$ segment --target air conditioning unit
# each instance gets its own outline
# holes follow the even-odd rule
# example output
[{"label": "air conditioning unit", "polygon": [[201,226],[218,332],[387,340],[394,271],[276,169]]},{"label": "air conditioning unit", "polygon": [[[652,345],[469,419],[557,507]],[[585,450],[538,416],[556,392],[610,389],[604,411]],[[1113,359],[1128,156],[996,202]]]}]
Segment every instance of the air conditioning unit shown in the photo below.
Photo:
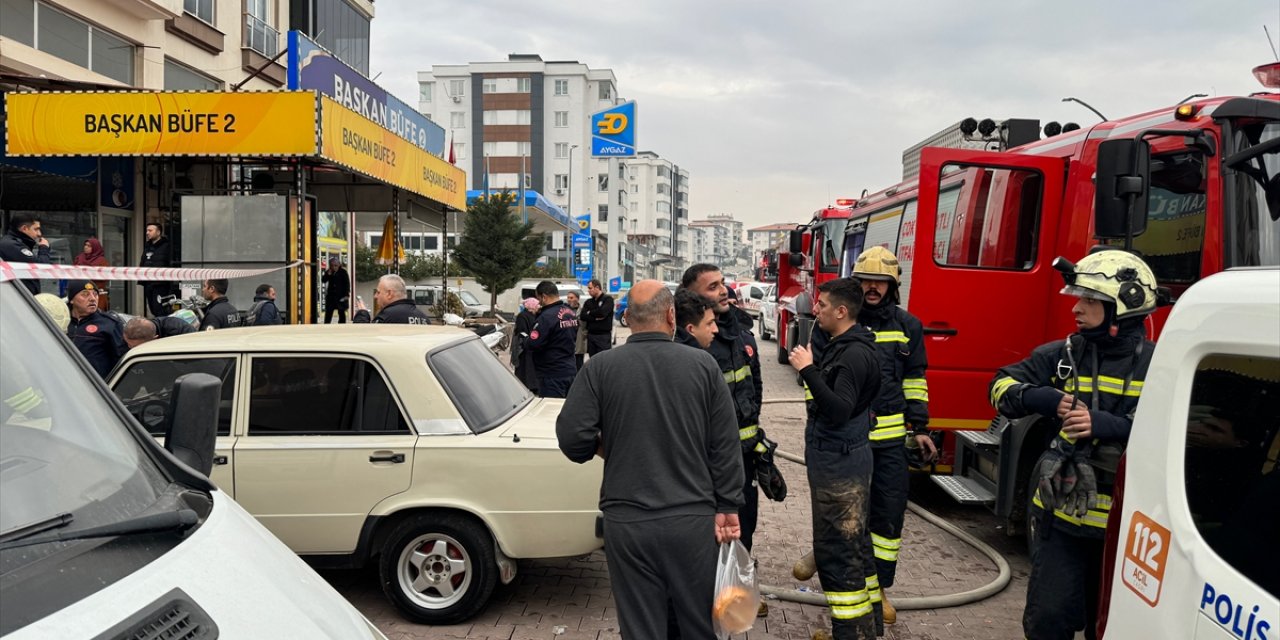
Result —
[{"label": "air conditioning unit", "polygon": [[461,101],[461,97],[459,96],[451,96],[452,101],[455,103],[460,103]]},{"label": "air conditioning unit", "polygon": [[556,195],[562,195],[564,194],[564,190],[562,189],[556,189],[555,192]]}]

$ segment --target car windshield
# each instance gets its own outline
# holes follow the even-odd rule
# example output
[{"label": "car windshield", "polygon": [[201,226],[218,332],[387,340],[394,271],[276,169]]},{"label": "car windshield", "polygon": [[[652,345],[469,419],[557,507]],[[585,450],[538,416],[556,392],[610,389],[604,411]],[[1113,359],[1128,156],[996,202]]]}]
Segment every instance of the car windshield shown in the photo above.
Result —
[{"label": "car windshield", "polygon": [[457,292],[460,299],[464,305],[473,306],[480,305],[481,303],[477,297],[469,291],[465,290],[461,290]]},{"label": "car windshield", "polygon": [[472,339],[428,354],[429,365],[473,432],[479,434],[491,430],[519,411],[532,399],[533,395],[508,369],[501,364],[479,339]]},{"label": "car windshield", "polygon": [[[169,482],[142,449],[121,418],[90,379],[94,372],[76,363],[75,356],[48,327],[31,299],[11,283],[0,284],[0,399],[0,443],[0,536],[11,534],[67,513],[74,517],[74,530],[103,525],[131,518],[155,503]],[[21,550],[6,551],[2,572],[12,570],[11,562],[23,563]]]}]

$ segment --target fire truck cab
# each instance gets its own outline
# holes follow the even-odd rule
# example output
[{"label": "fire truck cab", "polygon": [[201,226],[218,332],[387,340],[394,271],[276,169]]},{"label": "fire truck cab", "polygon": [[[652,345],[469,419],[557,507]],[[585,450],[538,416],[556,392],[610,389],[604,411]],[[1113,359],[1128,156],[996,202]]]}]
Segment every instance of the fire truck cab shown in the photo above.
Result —
[{"label": "fire truck cab", "polygon": [[[859,199],[848,208],[824,209],[791,238],[790,252],[779,259],[779,361],[793,344],[806,342],[812,319],[809,301],[818,282],[851,274],[854,259],[865,249],[880,244],[897,254],[901,267],[900,303],[923,322],[929,366],[930,429],[946,431],[942,457],[932,478],[960,501],[987,504],[1007,518],[1010,534],[1023,532],[1030,469],[1055,429],[1045,422],[1011,424],[996,418],[988,399],[988,385],[996,369],[1024,358],[1037,346],[1073,333],[1072,299],[1058,293],[1063,283],[1051,264],[1057,255],[1076,261],[1098,245],[1128,248],[1142,255],[1173,299],[1202,278],[1231,267],[1280,264],[1280,94],[1262,93],[1246,97],[1208,98],[1095,125],[1000,152],[927,148],[921,154],[920,177]],[[1279,63],[1254,70],[1267,86],[1280,87]],[[1149,331],[1156,338],[1168,315],[1167,307],[1150,316]]]}]

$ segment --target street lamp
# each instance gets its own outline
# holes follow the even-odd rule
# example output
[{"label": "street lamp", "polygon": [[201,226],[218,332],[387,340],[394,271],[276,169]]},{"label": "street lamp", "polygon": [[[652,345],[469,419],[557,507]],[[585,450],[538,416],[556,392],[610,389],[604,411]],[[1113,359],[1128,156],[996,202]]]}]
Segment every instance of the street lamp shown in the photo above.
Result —
[{"label": "street lamp", "polygon": [[569,149],[569,168],[567,189],[568,201],[567,205],[568,213],[571,219],[573,218],[572,209],[573,166],[573,160],[574,150],[578,148],[578,145],[571,145]]},{"label": "street lamp", "polygon": [[573,160],[574,151],[580,145],[571,145],[569,149],[569,168],[567,190],[567,202],[566,206],[569,223],[567,230],[568,234],[565,241],[567,248],[566,255],[571,257],[566,259],[565,264],[567,270],[572,274],[574,273],[572,257],[573,253],[572,246],[572,225],[574,221],[574,217],[572,209],[573,169],[574,169]]}]

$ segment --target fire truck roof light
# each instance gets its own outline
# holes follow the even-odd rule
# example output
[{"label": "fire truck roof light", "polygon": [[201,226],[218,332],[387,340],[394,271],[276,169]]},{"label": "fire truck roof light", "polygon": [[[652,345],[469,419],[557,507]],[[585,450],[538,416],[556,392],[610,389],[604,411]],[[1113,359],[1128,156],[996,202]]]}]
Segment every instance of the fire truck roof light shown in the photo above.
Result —
[{"label": "fire truck roof light", "polygon": [[1280,62],[1273,62],[1255,67],[1252,71],[1255,78],[1265,87],[1272,89],[1280,89]]},{"label": "fire truck roof light", "polygon": [[842,207],[848,207],[854,205],[857,201],[854,199],[846,198],[836,199],[836,205]]}]

